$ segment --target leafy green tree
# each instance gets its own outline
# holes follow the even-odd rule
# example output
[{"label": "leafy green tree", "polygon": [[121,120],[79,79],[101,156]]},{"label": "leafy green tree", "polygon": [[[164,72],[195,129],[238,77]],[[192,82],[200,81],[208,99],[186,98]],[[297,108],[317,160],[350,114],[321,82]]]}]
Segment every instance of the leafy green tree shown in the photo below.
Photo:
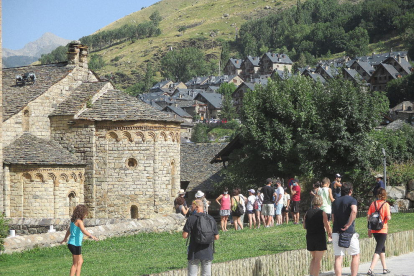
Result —
[{"label": "leafy green tree", "polygon": [[233,83],[222,83],[217,91],[217,93],[224,95],[229,95],[231,96],[233,92],[237,89],[236,85]]},{"label": "leafy green tree", "polygon": [[372,138],[370,134],[373,128],[378,125],[381,120],[381,114],[388,110],[388,101],[384,94],[377,92],[365,92],[360,88],[355,86],[350,82],[342,80],[334,80],[324,85],[300,76],[283,81],[270,81],[266,87],[258,88],[246,94],[244,99],[241,118],[244,125],[241,136],[245,146],[241,150],[233,152],[232,161],[226,171],[227,186],[232,180],[247,186],[261,182],[264,175],[272,176],[276,175],[285,178],[295,175],[301,175],[322,177],[331,174],[336,171],[347,172],[352,175],[358,170],[368,172],[372,164],[372,152],[375,148]]},{"label": "leafy green tree", "polygon": [[196,48],[191,47],[187,48],[184,48],[180,50],[176,50],[168,52],[161,60],[161,67],[162,75],[167,78],[173,80],[186,82],[192,78],[192,77],[205,75],[209,73],[210,71],[205,60],[204,53],[200,50]]},{"label": "leafy green tree", "polygon": [[197,123],[193,129],[193,130],[191,138],[191,141],[197,143],[204,143],[208,142],[208,126],[205,124],[199,123],[198,125]]},{"label": "leafy green tree", "polygon": [[56,63],[60,62],[67,61],[67,58],[68,46],[60,46],[48,54],[42,54],[39,60],[41,63],[42,64],[49,64]]},{"label": "leafy green tree", "polygon": [[154,11],[149,17],[152,22],[153,22],[154,26],[158,27],[160,22],[162,21],[162,18],[158,10]]},{"label": "leafy green tree", "polygon": [[228,42],[227,41],[223,41],[222,44],[222,49],[220,57],[220,60],[222,68],[225,66],[228,61],[230,57],[230,47]]},{"label": "leafy green tree", "polygon": [[403,101],[414,101],[414,74],[410,74],[402,78],[398,78],[387,83],[387,96],[389,99],[390,103],[390,107],[393,107]]},{"label": "leafy green tree", "polygon": [[3,214],[0,214],[0,252],[3,251],[4,251],[4,239],[7,238],[9,229],[8,222],[8,218],[7,220]]},{"label": "leafy green tree", "polygon": [[224,119],[231,120],[235,119],[237,116],[236,108],[234,107],[233,102],[231,95],[232,94],[225,94],[224,96],[223,94],[222,107],[221,113],[220,117]]},{"label": "leafy green tree", "polygon": [[365,55],[368,51],[369,37],[367,30],[363,28],[359,27],[358,27],[353,30],[347,33],[348,38],[348,42],[346,48],[346,54],[351,57],[361,56]]},{"label": "leafy green tree", "polygon": [[102,55],[92,54],[90,58],[90,60],[88,64],[89,69],[94,70],[98,70],[105,66],[105,60],[104,62]]}]

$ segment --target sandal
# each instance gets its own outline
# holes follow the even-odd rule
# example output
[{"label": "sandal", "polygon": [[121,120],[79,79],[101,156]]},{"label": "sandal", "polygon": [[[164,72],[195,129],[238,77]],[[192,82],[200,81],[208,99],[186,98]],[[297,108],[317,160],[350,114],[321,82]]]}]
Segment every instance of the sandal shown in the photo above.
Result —
[{"label": "sandal", "polygon": [[383,269],[383,274],[387,274],[391,272],[391,271],[387,269]]},{"label": "sandal", "polygon": [[369,269],[366,275],[374,275],[373,271],[370,269]]}]

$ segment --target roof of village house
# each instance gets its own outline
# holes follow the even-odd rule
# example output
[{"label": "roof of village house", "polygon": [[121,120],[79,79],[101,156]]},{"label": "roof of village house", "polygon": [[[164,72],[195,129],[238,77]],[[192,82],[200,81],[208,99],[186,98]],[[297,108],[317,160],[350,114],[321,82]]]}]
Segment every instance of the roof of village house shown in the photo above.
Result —
[{"label": "roof of village house", "polygon": [[136,98],[128,95],[124,92],[117,90],[109,90],[101,96],[95,101],[91,103],[92,107],[88,108],[77,116],[78,119],[83,119],[97,121],[112,121],[135,120],[165,121],[178,122],[182,121],[174,118],[166,113],[158,111],[152,108],[148,108],[148,105]]},{"label": "roof of village house", "polygon": [[351,65],[350,67],[354,65],[352,64],[356,64],[358,65],[370,76],[372,75],[375,70],[375,69],[370,63],[361,61],[355,60]]},{"label": "roof of village house", "polygon": [[84,163],[53,140],[47,140],[39,138],[29,133],[25,133],[17,139],[11,144],[4,148],[4,164],[28,164],[51,165],[83,165]]},{"label": "roof of village house", "polygon": [[[379,65],[381,63],[389,57],[395,57],[399,56],[403,57],[407,56],[407,51],[401,51],[397,52],[378,53],[378,54],[373,53],[373,54],[368,56],[364,56],[358,57],[354,60],[357,60],[370,63],[373,66]],[[353,63],[354,59],[349,62]]]},{"label": "roof of village house", "polygon": [[221,151],[222,148],[226,146],[226,143],[185,143],[181,145],[181,152],[180,181],[188,181],[189,185],[186,190],[187,192],[201,190],[204,192],[214,190],[214,183],[219,182],[222,178],[219,172],[223,169],[223,164],[209,164],[210,160],[214,157],[217,152]]},{"label": "roof of village house", "polygon": [[234,65],[236,69],[240,69],[241,63],[244,61],[241,59],[230,58],[229,61]]},{"label": "roof of village house", "polygon": [[178,106],[170,105],[172,106],[167,106],[161,111],[165,111],[174,113],[181,117],[186,118],[191,118],[193,117],[180,107],[176,107]]},{"label": "roof of village house", "polygon": [[[73,66],[67,66],[66,62],[61,63],[45,65],[28,66],[13,68],[3,68],[2,72],[3,78],[2,85],[3,83],[3,121],[5,121],[22,110],[30,102],[34,100],[47,91],[50,87],[58,82],[68,75],[75,67]],[[36,80],[34,84],[28,83],[24,85],[16,85],[16,75],[23,75],[26,73],[34,73],[36,76]]]},{"label": "roof of village house", "polygon": [[324,72],[332,79],[339,74],[338,70],[335,67],[326,65],[319,65],[315,70],[315,72],[320,74],[322,74],[318,72]]},{"label": "roof of village house", "polygon": [[315,81],[316,82],[320,81],[320,82],[324,84],[326,81],[320,74],[312,72],[306,72],[302,75],[309,77]]},{"label": "roof of village house", "polygon": [[172,102],[172,98],[170,95],[166,95],[166,93],[164,92],[151,92],[149,93],[145,93],[138,96],[142,101],[149,103],[152,101],[153,102],[159,102],[174,103]]},{"label": "roof of village house", "polygon": [[205,92],[205,90],[201,89],[189,89],[177,88],[172,95],[173,96],[175,97],[177,95],[184,95],[191,96],[193,99],[198,93],[202,92]]},{"label": "roof of village house", "polygon": [[292,73],[288,71],[280,70],[275,69],[272,73],[271,77],[275,76],[279,76],[277,77],[282,80],[286,80],[292,77],[293,75]]},{"label": "roof of village house", "polygon": [[199,77],[195,77],[190,80],[184,84],[189,88],[192,86],[197,85],[201,85],[208,81],[209,77],[207,76],[203,76]]},{"label": "roof of village house", "polygon": [[377,68],[373,75],[373,76],[378,74],[379,70],[379,67],[381,67],[381,66],[395,79],[400,75],[401,75],[396,69],[394,66],[388,64],[380,63],[378,68]]},{"label": "roof of village house", "polygon": [[388,124],[385,128],[387,129],[394,130],[398,130],[404,127],[405,126],[409,126],[413,127],[413,126],[402,120],[398,119]]},{"label": "roof of village house", "polygon": [[222,107],[222,94],[216,93],[200,92],[202,93],[198,93],[196,97],[193,99],[200,99],[201,98],[210,103],[214,108],[219,109]]},{"label": "roof of village house", "polygon": [[267,56],[272,62],[272,63],[289,64],[293,64],[292,60],[287,56],[289,55],[283,54],[273,53],[267,52],[267,53],[263,55],[263,57]]},{"label": "roof of village house", "polygon": [[390,57],[385,60],[384,59],[384,63],[392,65],[394,64],[389,64],[395,62],[399,64],[407,74],[411,74],[410,73],[412,69],[412,65],[404,58],[400,58],[400,62],[397,57],[391,56],[393,57]]},{"label": "roof of village house", "polygon": [[49,116],[70,115],[75,115],[80,109],[84,107],[84,106],[88,100],[102,89],[109,82],[90,82],[88,83],[83,83],[77,87],[73,93],[64,101],[60,104],[58,106]]},{"label": "roof of village house", "polygon": [[259,67],[260,57],[253,57],[249,55],[250,56],[247,56],[245,60],[242,62],[246,62],[248,59],[252,65],[256,67]]},{"label": "roof of village house", "polygon": [[362,79],[362,78],[358,72],[356,70],[348,68],[342,68],[343,72],[347,73],[347,74],[355,80],[357,81],[358,79]]},{"label": "roof of village house", "polygon": [[392,108],[389,110],[395,112],[410,113],[414,113],[414,102],[408,101],[403,101]]}]

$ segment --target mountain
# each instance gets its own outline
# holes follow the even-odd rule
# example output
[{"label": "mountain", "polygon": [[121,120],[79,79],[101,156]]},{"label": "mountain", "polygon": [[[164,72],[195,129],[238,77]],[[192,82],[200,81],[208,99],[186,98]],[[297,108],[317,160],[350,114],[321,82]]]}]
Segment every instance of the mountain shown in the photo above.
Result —
[{"label": "mountain", "polygon": [[56,48],[68,44],[71,40],[64,39],[57,36],[51,33],[44,33],[40,38],[35,41],[27,43],[22,49],[18,50],[14,50],[3,48],[3,67],[16,67],[21,66],[28,65],[37,60],[43,54],[49,53]]}]

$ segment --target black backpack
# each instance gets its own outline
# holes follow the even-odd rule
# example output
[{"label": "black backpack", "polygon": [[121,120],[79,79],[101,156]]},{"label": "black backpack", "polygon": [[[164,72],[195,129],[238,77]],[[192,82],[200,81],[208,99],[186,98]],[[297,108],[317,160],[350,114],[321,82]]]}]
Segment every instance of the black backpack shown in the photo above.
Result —
[{"label": "black backpack", "polygon": [[192,229],[194,232],[195,243],[200,244],[209,244],[214,242],[214,238],[215,234],[214,233],[216,229],[216,224],[213,218],[207,214],[205,213],[196,213],[197,219]]},{"label": "black backpack", "polygon": [[386,202],[385,202],[381,205],[379,209],[377,208],[376,201],[374,201],[375,211],[375,212],[370,215],[368,222],[368,228],[371,230],[380,230],[383,228],[384,222],[381,218],[380,211],[383,206]]}]

